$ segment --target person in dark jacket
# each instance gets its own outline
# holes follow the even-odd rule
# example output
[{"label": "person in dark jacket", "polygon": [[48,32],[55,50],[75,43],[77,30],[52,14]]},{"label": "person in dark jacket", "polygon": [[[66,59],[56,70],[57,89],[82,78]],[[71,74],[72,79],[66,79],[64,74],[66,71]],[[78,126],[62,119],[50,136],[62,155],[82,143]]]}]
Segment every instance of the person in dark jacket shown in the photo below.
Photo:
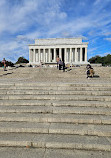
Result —
[{"label": "person in dark jacket", "polygon": [[63,61],[62,63],[61,58],[58,63],[59,65],[59,69],[60,71],[63,64]]}]

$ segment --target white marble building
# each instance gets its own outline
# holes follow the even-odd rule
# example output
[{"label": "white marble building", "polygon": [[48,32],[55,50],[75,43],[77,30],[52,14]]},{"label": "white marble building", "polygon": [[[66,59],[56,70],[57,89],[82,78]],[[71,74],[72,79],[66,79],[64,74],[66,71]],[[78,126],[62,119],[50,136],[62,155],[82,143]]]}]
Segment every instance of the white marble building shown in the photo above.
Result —
[{"label": "white marble building", "polygon": [[82,42],[82,38],[53,38],[51,39],[37,39],[35,40],[35,44],[30,44],[29,47],[29,63],[32,64],[40,64],[42,61],[45,64],[56,64],[56,59],[58,55],[62,60],[63,62],[63,59],[66,64],[68,63],[76,65],[77,64],[87,64],[87,51],[88,43],[86,42]]}]

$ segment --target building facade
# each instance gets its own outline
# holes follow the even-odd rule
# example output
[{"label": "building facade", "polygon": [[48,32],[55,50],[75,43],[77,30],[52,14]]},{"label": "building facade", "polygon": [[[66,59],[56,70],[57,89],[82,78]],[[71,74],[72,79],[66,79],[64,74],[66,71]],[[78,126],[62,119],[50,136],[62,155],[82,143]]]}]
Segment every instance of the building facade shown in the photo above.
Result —
[{"label": "building facade", "polygon": [[36,64],[36,65],[41,63],[42,61],[45,64],[56,64],[56,58],[58,57],[67,64],[68,63],[76,65],[77,64],[87,64],[87,51],[88,43],[86,42],[82,42],[82,38],[54,38],[50,39],[37,39],[35,40],[35,44],[30,44],[29,47],[29,63],[32,64]]}]

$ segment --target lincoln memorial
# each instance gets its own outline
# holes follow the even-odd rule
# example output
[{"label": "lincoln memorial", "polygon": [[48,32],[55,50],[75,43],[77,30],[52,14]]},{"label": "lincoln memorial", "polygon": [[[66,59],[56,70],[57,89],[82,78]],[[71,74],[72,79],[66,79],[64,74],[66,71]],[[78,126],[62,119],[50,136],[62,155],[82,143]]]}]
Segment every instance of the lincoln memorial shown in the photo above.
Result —
[{"label": "lincoln memorial", "polygon": [[29,63],[32,64],[36,64],[36,65],[41,63],[41,62],[45,64],[56,64],[56,58],[58,57],[67,64],[68,63],[76,65],[77,64],[87,64],[87,51],[88,43],[86,42],[82,42],[82,38],[53,38],[51,39],[37,39],[35,40],[35,44],[29,44]]}]

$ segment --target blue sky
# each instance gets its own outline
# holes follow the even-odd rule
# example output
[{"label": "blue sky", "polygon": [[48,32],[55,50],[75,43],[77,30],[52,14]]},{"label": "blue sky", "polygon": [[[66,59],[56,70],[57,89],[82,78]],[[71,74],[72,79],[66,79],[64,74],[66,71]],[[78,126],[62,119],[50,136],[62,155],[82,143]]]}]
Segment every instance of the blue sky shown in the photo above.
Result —
[{"label": "blue sky", "polygon": [[41,38],[53,38],[82,37],[84,41],[89,42],[88,49],[88,58],[97,55],[103,56],[111,53],[111,0],[0,0],[0,62],[4,56],[8,61],[16,62],[19,56],[23,56],[29,60],[28,44],[34,44],[34,39]]}]

